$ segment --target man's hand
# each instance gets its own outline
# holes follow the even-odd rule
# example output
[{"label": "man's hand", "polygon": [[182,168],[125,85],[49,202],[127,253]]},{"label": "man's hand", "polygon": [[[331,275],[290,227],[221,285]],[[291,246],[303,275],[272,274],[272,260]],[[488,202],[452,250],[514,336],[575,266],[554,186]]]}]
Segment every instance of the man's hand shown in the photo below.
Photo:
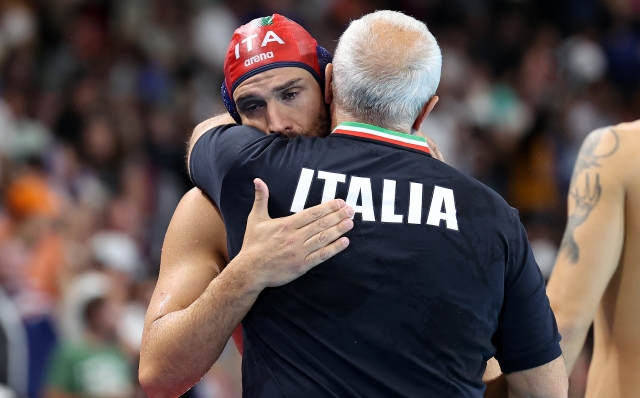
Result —
[{"label": "man's hand", "polygon": [[255,179],[256,195],[253,208],[249,215],[242,249],[236,258],[251,268],[251,273],[256,276],[259,288],[282,286],[299,277],[320,263],[330,258],[345,249],[349,243],[348,237],[339,237],[354,227],[351,218],[354,213],[352,208],[347,206],[343,200],[338,199],[307,209],[288,217],[273,219],[269,217],[267,206],[269,194],[267,185],[260,179]]}]

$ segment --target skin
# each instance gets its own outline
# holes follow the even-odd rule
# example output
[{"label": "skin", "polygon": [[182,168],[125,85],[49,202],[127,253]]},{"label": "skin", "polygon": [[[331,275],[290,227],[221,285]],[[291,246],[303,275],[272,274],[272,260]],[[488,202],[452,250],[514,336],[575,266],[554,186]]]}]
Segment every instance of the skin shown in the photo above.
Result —
[{"label": "skin", "polygon": [[640,279],[640,247],[637,243],[640,239],[640,184],[640,120],[594,131],[584,141],[575,166],[568,197],[568,222],[555,267],[548,285],[547,292],[563,338],[561,344],[566,361],[567,373],[571,372],[583,346],[589,328],[593,322],[595,341],[587,384],[586,397],[640,397],[640,379],[636,376],[640,365]]},{"label": "skin", "polygon": [[233,94],[236,105],[244,124],[251,126],[268,133],[281,133],[289,137],[302,136],[325,136],[329,134],[327,106],[322,99],[322,93],[317,82],[310,73],[303,69],[294,67],[272,69],[249,78],[238,87]]}]

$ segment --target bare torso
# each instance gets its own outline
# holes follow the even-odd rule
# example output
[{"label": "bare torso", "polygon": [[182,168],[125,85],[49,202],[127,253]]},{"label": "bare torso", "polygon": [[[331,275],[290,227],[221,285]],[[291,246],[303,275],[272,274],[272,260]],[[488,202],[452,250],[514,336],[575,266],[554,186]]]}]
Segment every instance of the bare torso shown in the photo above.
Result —
[{"label": "bare torso", "polygon": [[619,170],[632,177],[626,180],[624,203],[624,236],[622,251],[618,265],[601,299],[594,321],[595,346],[587,384],[587,397],[640,397],[640,177],[640,122],[625,124],[614,127],[620,138],[620,155],[625,157],[624,164],[627,170]]}]

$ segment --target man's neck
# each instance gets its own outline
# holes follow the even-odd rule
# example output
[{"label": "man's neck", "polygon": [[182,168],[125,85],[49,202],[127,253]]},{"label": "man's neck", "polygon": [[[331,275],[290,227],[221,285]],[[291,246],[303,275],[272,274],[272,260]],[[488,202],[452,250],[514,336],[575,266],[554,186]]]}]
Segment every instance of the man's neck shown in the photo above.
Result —
[{"label": "man's neck", "polygon": [[[348,113],[337,109],[332,113],[331,122],[331,126],[330,131],[332,131],[340,124],[346,122],[357,122],[359,123],[370,124],[359,120]],[[410,131],[401,131],[394,129],[389,129],[383,126],[375,126],[380,127],[390,130],[395,131],[406,134],[412,135],[413,131],[409,130]]]},{"label": "man's neck", "polygon": [[332,112],[331,119],[331,124],[330,131],[333,131],[337,125],[344,122],[351,121],[357,121],[354,118],[349,115],[344,113],[339,110],[334,110],[336,111]]}]

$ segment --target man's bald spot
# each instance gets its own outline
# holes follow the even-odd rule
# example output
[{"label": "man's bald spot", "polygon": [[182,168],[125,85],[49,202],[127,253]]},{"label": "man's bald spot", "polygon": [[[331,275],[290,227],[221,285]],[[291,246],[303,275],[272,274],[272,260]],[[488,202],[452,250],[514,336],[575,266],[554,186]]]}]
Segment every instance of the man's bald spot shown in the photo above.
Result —
[{"label": "man's bald spot", "polygon": [[370,32],[370,42],[376,44],[361,49],[367,52],[366,56],[367,62],[363,64],[365,68],[369,68],[369,73],[378,74],[383,77],[389,74],[395,74],[400,69],[406,69],[411,67],[420,53],[415,50],[419,38],[414,30],[402,27],[384,20],[378,20],[372,24]]}]

